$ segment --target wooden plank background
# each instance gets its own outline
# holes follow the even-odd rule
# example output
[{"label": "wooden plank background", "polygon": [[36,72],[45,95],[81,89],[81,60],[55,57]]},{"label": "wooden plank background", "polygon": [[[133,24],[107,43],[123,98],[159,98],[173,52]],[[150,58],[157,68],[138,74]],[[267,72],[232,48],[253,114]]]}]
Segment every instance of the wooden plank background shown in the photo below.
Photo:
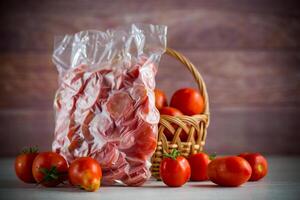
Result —
[{"label": "wooden plank background", "polygon": [[[245,151],[259,151],[270,154],[300,154],[300,134],[300,11],[296,1],[260,0],[246,1],[242,0],[210,1],[195,0],[185,1],[150,1],[146,3],[138,0],[120,1],[107,0],[103,1],[19,1],[11,0],[0,4],[0,135],[0,156],[8,156],[16,154],[23,146],[38,144],[42,150],[50,149],[54,125],[52,105],[54,93],[57,87],[57,72],[51,61],[54,36],[76,32],[87,29],[105,29],[135,22],[162,24],[168,25],[168,46],[182,52],[196,65],[206,81],[210,98],[212,118],[208,133],[206,151],[224,154]],[[178,62],[164,55],[157,78],[158,87],[164,89],[170,97],[175,90],[182,87],[195,86],[190,74]]]}]

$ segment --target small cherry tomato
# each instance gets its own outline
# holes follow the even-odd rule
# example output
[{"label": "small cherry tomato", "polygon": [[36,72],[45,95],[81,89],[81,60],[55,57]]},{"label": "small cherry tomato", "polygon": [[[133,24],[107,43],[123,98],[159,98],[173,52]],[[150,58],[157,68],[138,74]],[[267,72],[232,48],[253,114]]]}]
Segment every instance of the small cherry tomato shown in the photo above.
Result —
[{"label": "small cherry tomato", "polygon": [[67,179],[68,165],[65,159],[60,155],[56,153],[52,152],[43,152],[36,156],[36,157],[33,162],[32,169],[33,176],[37,183],[47,187],[53,187],[61,183]]},{"label": "small cherry tomato", "polygon": [[179,187],[186,183],[189,179],[191,175],[191,169],[187,159],[181,156],[178,156],[178,151],[174,150],[173,150],[171,154],[166,155],[167,157],[163,159],[160,165],[160,175],[163,182],[170,187]]},{"label": "small cherry tomato", "polygon": [[184,88],[176,91],[172,96],[170,106],[179,109],[183,114],[188,115],[192,115],[199,114],[203,113],[204,109],[204,102],[203,98],[195,89],[189,88]]},{"label": "small cherry tomato", "polygon": [[32,174],[32,165],[35,158],[38,154],[38,149],[33,147],[31,147],[28,149],[23,150],[21,154],[17,156],[16,160],[15,161],[15,172],[18,178],[24,182],[29,183],[34,183],[36,182]]},{"label": "small cherry tomato", "polygon": [[239,186],[248,181],[251,176],[252,169],[248,162],[244,159],[240,157],[236,156],[230,156],[226,157],[223,157],[217,158],[211,161],[208,165],[208,178],[213,182],[221,186],[225,186],[234,187]]},{"label": "small cherry tomato", "polygon": [[160,114],[163,115],[179,116],[183,115],[181,111],[175,108],[171,107],[162,107],[160,111]]},{"label": "small cherry tomato", "polygon": [[268,169],[268,165],[267,161],[261,154],[257,153],[243,153],[239,155],[237,155],[248,161],[252,169],[252,174],[249,180],[250,181],[257,181],[267,175]]},{"label": "small cherry tomato", "polygon": [[155,96],[155,105],[158,110],[159,110],[163,107],[167,106],[167,100],[166,96],[164,92],[158,89],[156,89],[154,90]]},{"label": "small cherry tomato", "polygon": [[207,154],[203,153],[192,154],[188,159],[189,163],[191,167],[191,176],[190,180],[195,181],[203,181],[208,180],[207,171],[207,167],[210,162],[210,158]]},{"label": "small cherry tomato", "polygon": [[84,189],[88,191],[94,191],[98,190],[101,184],[102,172],[101,168],[98,162],[94,159],[90,157],[81,157],[72,162],[71,164],[68,172],[69,176],[69,180],[72,185],[77,186]]}]

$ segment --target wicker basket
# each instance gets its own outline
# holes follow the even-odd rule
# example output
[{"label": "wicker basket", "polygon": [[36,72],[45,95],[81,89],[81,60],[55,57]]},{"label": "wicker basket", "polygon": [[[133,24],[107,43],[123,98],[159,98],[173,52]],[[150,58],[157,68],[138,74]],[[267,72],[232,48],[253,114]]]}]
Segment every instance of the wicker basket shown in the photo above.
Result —
[{"label": "wicker basket", "polygon": [[[160,180],[159,167],[164,153],[170,153],[174,149],[179,150],[181,155],[187,157],[192,154],[202,151],[205,144],[206,137],[207,133],[207,128],[209,124],[209,101],[207,93],[205,84],[200,74],[195,67],[188,59],[178,52],[167,47],[166,53],[180,61],[192,74],[198,86],[198,88],[204,99],[204,112],[201,114],[190,116],[185,115],[183,116],[177,116],[161,115],[160,118],[158,134],[158,141],[156,150],[151,159],[152,165],[151,170],[153,178],[154,177],[158,180]],[[181,141],[179,136],[182,130],[188,133],[188,138],[186,142]],[[169,130],[173,135],[173,141],[168,141],[164,133],[165,130]],[[175,130],[174,127],[179,127]],[[176,124],[178,126],[173,126]],[[195,142],[195,137],[197,139]]]}]

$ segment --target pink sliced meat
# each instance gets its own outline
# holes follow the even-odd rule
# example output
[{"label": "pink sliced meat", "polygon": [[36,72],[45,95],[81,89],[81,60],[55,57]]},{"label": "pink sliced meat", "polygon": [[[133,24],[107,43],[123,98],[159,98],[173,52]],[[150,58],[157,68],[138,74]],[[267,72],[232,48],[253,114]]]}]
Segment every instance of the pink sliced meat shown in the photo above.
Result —
[{"label": "pink sliced meat", "polygon": [[110,117],[106,112],[100,111],[102,112],[97,113],[90,123],[89,125],[90,131],[91,131],[96,135],[99,137],[107,138],[112,134],[106,134],[109,133],[113,133],[114,129],[114,125],[113,121]]},{"label": "pink sliced meat", "polygon": [[111,185],[116,183],[133,186],[141,186],[150,176],[149,161],[156,147],[157,127],[159,120],[159,114],[155,106],[154,97],[155,77],[157,70],[157,66],[166,46],[166,33],[167,27],[160,25],[133,24],[129,26],[121,27],[104,32],[95,30],[89,31],[82,31],[73,35],[67,35],[56,40],[52,59],[59,72],[59,84],[54,101],[55,121],[54,139],[52,149],[64,156],[69,163],[78,157],[87,156],[95,158],[101,165],[103,172],[103,178],[102,183]]},{"label": "pink sliced meat", "polygon": [[128,161],[130,166],[130,167],[127,174],[123,177],[122,182],[129,186],[140,186],[146,182],[150,176],[150,173],[146,165],[146,163],[138,161]]},{"label": "pink sliced meat", "polygon": [[80,93],[83,88],[84,84],[84,78],[85,71],[87,68],[87,66],[85,65],[80,65],[73,70],[68,73],[67,72],[63,78],[62,77],[61,89],[66,90],[67,93],[68,91],[68,95],[73,97],[79,93]]},{"label": "pink sliced meat", "polygon": [[108,101],[106,105],[107,111],[110,115],[115,121],[122,119],[120,118],[125,118],[130,115],[133,111],[133,101],[129,95],[125,92],[120,92],[113,94],[108,100]]},{"label": "pink sliced meat", "polygon": [[63,111],[72,112],[75,108],[75,104],[76,100],[72,93],[70,89],[64,87],[62,88],[61,88],[57,91],[54,103],[54,108],[58,110],[63,109]]},{"label": "pink sliced meat", "polygon": [[76,108],[84,111],[89,109],[93,107],[96,103],[100,95],[101,89],[101,81],[102,81],[101,77],[97,76],[96,73],[93,73],[87,80],[83,89],[82,93],[80,93],[77,99],[76,104]]},{"label": "pink sliced meat", "polygon": [[103,184],[108,185],[109,185],[113,184],[116,180],[120,180],[124,178],[126,175],[126,171],[129,167],[129,165],[125,158],[127,156],[124,154],[119,152],[118,154],[118,158],[116,162],[112,163],[112,166],[104,168],[103,169],[103,181],[102,179]]},{"label": "pink sliced meat", "polygon": [[140,106],[140,104],[144,103],[147,99],[148,98],[147,93],[147,91],[145,87],[143,86],[145,85],[140,84],[136,84],[135,86],[130,89],[130,93],[131,97],[135,102],[135,106]]},{"label": "pink sliced meat", "polygon": [[107,142],[100,150],[93,155],[94,158],[100,161],[101,161],[101,166],[103,170],[107,170],[113,167],[114,163],[115,163],[118,161],[120,154],[120,153],[118,149],[116,144],[115,143]]},{"label": "pink sliced meat", "polygon": [[133,66],[124,65],[122,69],[114,65],[110,68],[101,69],[92,69],[86,65],[81,65],[67,72],[63,77],[59,88],[57,91],[54,105],[56,113],[56,122],[55,135],[53,145],[53,150],[60,153],[70,162],[79,157],[86,156],[90,156],[96,159],[100,163],[103,173],[103,184],[110,185],[117,183],[122,183],[129,186],[140,186],[150,177],[149,164],[149,160],[156,147],[157,125],[158,121],[150,119],[158,119],[159,115],[154,106],[153,97],[153,80],[155,73],[154,69],[156,68],[146,57],[142,57],[135,63],[129,63]]}]

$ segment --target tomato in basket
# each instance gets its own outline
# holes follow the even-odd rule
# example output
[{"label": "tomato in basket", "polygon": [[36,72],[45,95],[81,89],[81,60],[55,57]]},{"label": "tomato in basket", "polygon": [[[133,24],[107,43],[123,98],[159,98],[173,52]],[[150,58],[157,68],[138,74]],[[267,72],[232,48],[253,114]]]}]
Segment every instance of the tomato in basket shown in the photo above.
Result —
[{"label": "tomato in basket", "polygon": [[166,115],[177,116],[183,115],[181,111],[175,108],[171,107],[162,107],[160,111],[161,116],[162,115]]},{"label": "tomato in basket", "polygon": [[156,88],[154,91],[155,95],[155,105],[158,110],[161,110],[163,107],[167,106],[167,99],[165,93],[161,90]]},{"label": "tomato in basket", "polygon": [[183,88],[178,90],[172,95],[170,106],[179,109],[183,114],[187,115],[191,115],[190,116],[203,113],[204,109],[204,100],[200,93],[195,90],[196,89],[190,88]]}]

